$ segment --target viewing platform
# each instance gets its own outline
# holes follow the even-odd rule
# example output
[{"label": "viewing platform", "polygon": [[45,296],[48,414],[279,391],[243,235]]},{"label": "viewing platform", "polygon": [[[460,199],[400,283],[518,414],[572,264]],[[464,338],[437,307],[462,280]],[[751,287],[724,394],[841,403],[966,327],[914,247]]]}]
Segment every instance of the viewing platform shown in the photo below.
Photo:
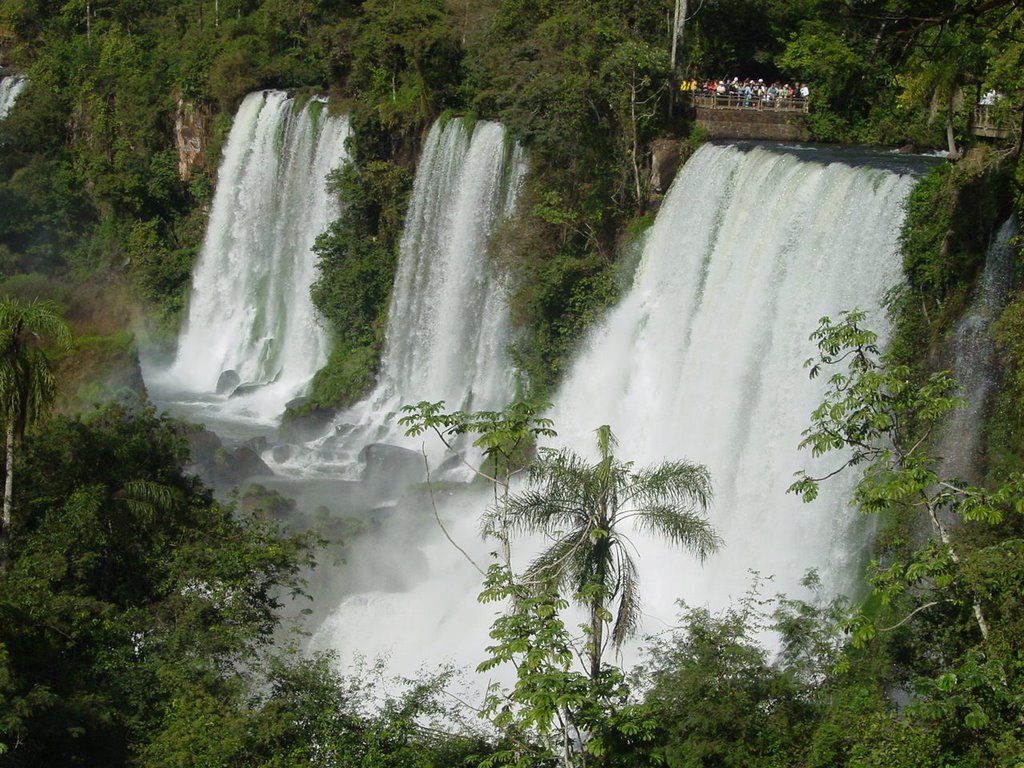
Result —
[{"label": "viewing platform", "polygon": [[981,137],[1003,139],[1010,137],[1010,131],[1005,120],[1005,111],[997,109],[996,105],[984,104],[977,104],[974,108],[969,129],[972,135]]},{"label": "viewing platform", "polygon": [[694,107],[712,110],[730,110],[808,113],[809,109],[808,100],[804,98],[786,98],[766,99],[730,94],[724,95],[695,93],[689,95]]},{"label": "viewing platform", "polygon": [[699,93],[686,94],[694,111],[697,124],[705,128],[713,139],[753,139],[787,141],[803,141],[809,138],[806,116],[809,110],[808,100],[804,98],[783,98],[769,99],[730,94],[723,95]]}]

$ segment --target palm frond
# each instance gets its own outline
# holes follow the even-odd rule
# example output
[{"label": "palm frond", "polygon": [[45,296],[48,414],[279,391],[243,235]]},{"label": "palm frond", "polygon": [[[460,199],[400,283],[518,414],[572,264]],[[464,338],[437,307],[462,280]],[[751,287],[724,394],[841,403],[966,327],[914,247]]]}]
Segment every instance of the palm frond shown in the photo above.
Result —
[{"label": "palm frond", "polygon": [[672,504],[649,505],[629,515],[636,519],[636,525],[639,530],[660,536],[698,556],[702,562],[712,553],[718,550],[722,542],[708,519],[701,514],[688,510],[683,510]]},{"label": "palm frond", "polygon": [[575,581],[589,550],[589,540],[588,531],[583,528],[578,528],[560,537],[532,561],[525,574],[526,580],[531,583],[550,585],[560,589],[568,587],[577,588]]},{"label": "palm frond", "polygon": [[136,480],[127,482],[115,497],[123,501],[130,511],[137,516],[152,520],[157,512],[167,512],[173,508],[175,497],[174,492],[165,485],[147,480]]},{"label": "palm frond", "polygon": [[607,425],[596,429],[599,460],[593,464],[569,449],[541,449],[530,470],[528,490],[511,495],[503,508],[487,513],[485,528],[511,534],[538,532],[552,537],[554,542],[530,564],[525,575],[530,582],[575,590],[576,601],[591,611],[594,636],[591,670],[599,669],[603,618],[609,618],[613,602],[618,601],[608,641],[618,647],[638,630],[640,614],[638,568],[629,549],[631,544],[621,523],[634,518],[639,529],[658,535],[704,559],[721,544],[705,514],[712,498],[711,478],[705,466],[680,460],[634,471],[632,463],[619,461],[613,454],[617,441]]},{"label": "palm frond", "polygon": [[637,507],[641,508],[654,504],[668,502],[693,508],[707,510],[714,496],[710,473],[706,466],[686,461],[667,461],[655,467],[645,467],[632,474],[628,498],[622,498],[623,503],[631,502]]},{"label": "palm frond", "polygon": [[621,646],[626,639],[635,635],[638,628],[641,609],[639,594],[639,573],[635,562],[624,549],[620,551],[621,558],[618,567],[619,576],[618,595],[619,602],[611,637],[613,645],[617,648]]},{"label": "palm frond", "polygon": [[582,520],[586,518],[586,506],[579,498],[564,498],[547,494],[540,490],[530,490],[510,498],[504,508],[494,511],[493,521],[512,534],[538,532],[549,534],[557,530],[574,527]]},{"label": "palm frond", "polygon": [[36,301],[24,304],[8,297],[0,300],[0,415],[6,420],[14,423],[19,438],[27,424],[36,420],[46,411],[56,395],[56,382],[43,346],[44,342],[63,350],[71,345],[71,333],[52,302]]},{"label": "palm frond", "polygon": [[49,345],[62,352],[71,347],[72,337],[70,329],[66,322],[61,318],[59,309],[54,302],[47,300],[33,300],[25,305],[11,298],[2,298],[0,302],[0,331],[8,340],[20,335],[27,335],[39,339],[45,339]]}]

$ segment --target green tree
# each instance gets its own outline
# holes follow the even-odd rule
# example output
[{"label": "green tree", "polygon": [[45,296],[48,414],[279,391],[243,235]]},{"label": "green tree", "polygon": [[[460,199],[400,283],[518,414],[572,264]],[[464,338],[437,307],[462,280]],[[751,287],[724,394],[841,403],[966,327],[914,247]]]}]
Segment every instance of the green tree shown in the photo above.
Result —
[{"label": "green tree", "polygon": [[[637,470],[613,456],[615,438],[607,425],[597,430],[600,459],[593,465],[570,450],[541,449],[533,456],[537,438],[555,436],[552,421],[539,415],[544,406],[516,402],[497,412],[445,413],[442,402],[404,406],[400,423],[412,437],[431,430],[454,453],[462,436],[477,435],[472,444],[484,451],[486,462],[477,472],[495,486],[493,508],[485,517],[484,530],[505,544],[505,564],[491,566],[484,574],[483,603],[510,600],[510,610],[492,623],[487,659],[477,667],[481,673],[510,662],[516,670],[516,682],[510,691],[497,684],[489,690],[482,714],[501,730],[503,741],[482,765],[548,766],[633,765],[647,760],[655,722],[648,711],[630,701],[630,690],[620,669],[601,663],[605,624],[612,620],[609,608],[618,599],[618,616],[612,628],[612,642],[618,645],[635,630],[638,620],[637,569],[624,528],[628,523],[661,535],[705,558],[719,543],[704,514],[712,495],[707,468],[680,460]],[[532,564],[521,578],[511,571],[508,547],[510,534],[534,529],[555,536],[555,544]],[[570,605],[563,592],[590,612],[585,647],[571,636],[561,615]],[[511,492],[512,478],[525,470],[529,473],[529,488],[522,493]],[[577,658],[584,663],[585,671],[574,669]]]},{"label": "green tree", "polygon": [[56,382],[44,347],[48,342],[59,348],[68,348],[71,338],[70,330],[57,313],[55,305],[44,301],[34,301],[24,304],[8,297],[0,300],[0,406],[0,413],[5,427],[6,467],[2,518],[0,522],[0,570],[6,569],[12,517],[15,455],[15,444],[23,439],[27,426],[37,421],[52,403],[56,395]]},{"label": "green tree", "polygon": [[[816,591],[814,602],[763,594],[764,579],[754,573],[748,594],[718,615],[705,608],[683,607],[681,627],[654,639],[646,650],[650,657],[639,671],[646,688],[645,700],[659,723],[658,750],[668,767],[715,766],[743,768],[805,765],[802,754],[827,704],[827,693],[842,644],[841,622],[847,617],[847,605],[841,598],[824,602],[816,572],[806,574],[803,585]],[[781,651],[773,660],[763,642],[764,632],[776,633]]]},{"label": "green tree", "polygon": [[457,78],[461,51],[450,12],[440,0],[419,0],[401,3],[367,0],[361,7],[357,37],[352,47],[353,67],[349,84],[357,93],[363,107],[375,112],[383,127],[408,129],[426,122],[441,110]]},{"label": "green tree", "polygon": [[901,98],[927,106],[929,113],[929,122],[933,122],[941,112],[943,118],[948,152],[950,157],[955,158],[961,155],[956,143],[955,124],[956,114],[964,99],[962,87],[968,82],[977,82],[984,70],[980,29],[972,25],[961,25],[953,28],[929,29],[920,35],[916,52],[907,63],[907,72],[901,79],[904,90]]},{"label": "green tree", "polygon": [[611,623],[610,641],[615,648],[635,633],[640,613],[638,570],[626,528],[630,525],[662,537],[703,559],[718,548],[719,540],[705,515],[712,496],[711,477],[704,466],[685,461],[667,461],[657,466],[634,469],[633,463],[620,461],[613,452],[617,443],[608,425],[597,428],[598,460],[593,464],[570,449],[541,449],[538,459],[530,467],[528,490],[511,495],[506,504],[487,514],[486,528],[507,534],[539,532],[553,538],[553,544],[533,561],[525,574],[528,581],[553,584],[568,589],[589,612],[589,674],[594,681],[601,675],[601,660],[607,644],[605,625]]},{"label": "green tree", "polygon": [[[551,419],[538,415],[551,404],[536,404],[519,401],[508,404],[502,411],[444,412],[444,401],[432,402],[422,401],[418,404],[403,406],[402,410],[406,415],[399,419],[399,424],[406,428],[406,435],[417,436],[429,430],[435,434],[448,450],[462,458],[463,463],[492,485],[495,508],[502,508],[509,498],[511,479],[528,468],[533,457],[537,438],[556,436]],[[464,436],[473,436],[472,445],[483,451],[485,466],[478,468],[467,461],[461,452],[459,442]],[[510,561],[508,537],[504,531],[493,531],[504,545],[506,562]],[[435,518],[447,537],[448,533],[435,510]],[[486,577],[484,569],[470,559],[474,566]]]},{"label": "green tree", "polygon": [[[158,416],[152,409],[111,406],[78,419],[50,418],[27,435],[19,455],[18,524],[12,532],[10,568],[0,576],[0,646],[8,652],[0,657],[0,743],[10,746],[5,765],[125,765],[153,744],[172,739],[186,713],[211,728],[215,713],[225,727],[238,719],[237,707],[278,636],[280,607],[301,588],[309,537],[283,536],[276,522],[258,514],[236,516],[230,507],[217,504],[197,479],[184,475],[180,467],[189,458],[184,426]],[[225,731],[221,755],[232,745]]]},{"label": "green tree", "polygon": [[626,754],[629,766],[646,762],[648,745],[654,735],[655,721],[648,711],[630,700],[630,689],[620,669],[606,664],[594,678],[574,668],[580,650],[561,617],[569,605],[550,582],[540,585],[519,581],[507,566],[491,565],[478,600],[483,603],[511,600],[512,609],[495,620],[488,635],[496,642],[487,648],[488,658],[477,667],[477,672],[487,672],[503,664],[513,664],[517,677],[511,691],[496,683],[489,688],[482,713],[501,731],[502,741],[480,768],[509,764],[521,768],[545,768],[555,761],[563,768],[583,768],[589,765],[619,765],[614,758]]},{"label": "green tree", "polygon": [[[960,404],[956,383],[947,372],[934,373],[920,384],[907,365],[887,365],[877,346],[877,334],[863,327],[864,312],[851,310],[837,324],[824,317],[811,337],[819,346],[819,356],[806,361],[812,378],[827,369],[834,369],[822,404],[813,412],[801,446],[818,456],[835,451],[847,452],[839,467],[819,478],[802,471],[790,489],[808,501],[815,499],[821,481],[851,466],[866,465],[853,499],[865,513],[891,512],[903,506],[921,511],[940,545],[918,550],[911,564],[894,566],[873,579],[883,599],[887,601],[918,581],[948,575],[959,567],[962,560],[952,540],[949,519],[995,523],[1002,519],[1002,509],[1016,489],[1012,483],[993,494],[939,474],[940,459],[928,450],[929,440],[935,436],[945,417]],[[975,596],[970,601],[980,634],[987,640],[989,630],[982,605]],[[871,623],[862,626],[863,637],[874,633]]]},{"label": "green tree", "polygon": [[[870,565],[868,577],[873,592],[848,623],[854,647],[873,645],[892,654],[893,668],[886,673],[906,675],[902,684],[916,688],[917,697],[910,711],[948,755],[962,755],[963,764],[995,764],[1018,748],[1024,736],[1020,720],[1022,667],[1020,657],[1021,618],[1017,608],[1024,574],[1012,553],[1024,546],[1018,531],[1024,485],[1018,475],[993,488],[976,487],[946,475],[933,446],[947,415],[960,404],[955,381],[944,371],[923,377],[879,353],[876,334],[863,327],[864,313],[853,310],[836,323],[824,317],[812,337],[818,344],[819,354],[807,362],[812,376],[831,370],[823,402],[814,412],[802,444],[818,456],[841,452],[838,466],[817,477],[802,471],[790,490],[812,500],[823,480],[851,467],[864,468],[852,500],[864,513],[881,514],[890,521],[906,520],[903,540]],[[914,543],[925,530],[932,534],[927,542]],[[898,742],[899,730],[889,729]]]},{"label": "green tree", "polygon": [[619,137],[632,172],[633,191],[638,209],[643,209],[647,191],[643,187],[645,179],[641,170],[643,148],[652,137],[652,129],[657,126],[657,116],[663,111],[661,98],[668,90],[670,67],[664,51],[641,42],[625,41],[617,46],[601,67],[601,75],[608,85],[609,102],[621,127]]}]

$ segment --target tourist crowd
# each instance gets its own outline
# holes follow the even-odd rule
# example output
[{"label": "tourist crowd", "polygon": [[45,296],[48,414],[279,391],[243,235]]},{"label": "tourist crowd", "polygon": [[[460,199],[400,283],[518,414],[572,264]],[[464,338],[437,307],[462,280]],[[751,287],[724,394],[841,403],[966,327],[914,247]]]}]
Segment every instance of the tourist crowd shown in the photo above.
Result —
[{"label": "tourist crowd", "polygon": [[809,95],[809,87],[801,82],[793,85],[776,81],[766,85],[763,79],[748,79],[740,80],[737,76],[730,80],[726,79],[701,81],[696,79],[684,80],[679,87],[682,92],[709,95],[732,96],[744,99],[748,104],[753,101],[773,102],[791,99],[806,99]]}]

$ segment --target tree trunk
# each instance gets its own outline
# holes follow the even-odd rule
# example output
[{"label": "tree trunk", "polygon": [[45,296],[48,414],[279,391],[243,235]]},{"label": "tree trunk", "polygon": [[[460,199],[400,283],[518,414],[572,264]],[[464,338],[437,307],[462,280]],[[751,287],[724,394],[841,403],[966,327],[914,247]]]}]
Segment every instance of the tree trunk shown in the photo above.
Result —
[{"label": "tree trunk", "polygon": [[602,535],[594,542],[594,551],[593,556],[596,566],[592,588],[596,590],[591,599],[590,611],[591,617],[590,678],[596,682],[600,676],[603,645],[603,616],[607,607],[607,589],[608,573],[606,569],[610,530],[608,510],[612,505],[606,497],[601,502],[598,514],[599,523],[598,528]]},{"label": "tree trunk", "polygon": [[953,106],[953,96],[951,95],[947,102],[946,136],[947,138],[949,160],[955,160],[959,158],[959,153],[956,145],[953,124],[954,111]]},{"label": "tree trunk", "polygon": [[675,0],[675,4],[671,50],[670,63],[673,75],[676,75],[677,57],[677,51],[681,51],[683,42],[683,38],[688,4],[687,0]]},{"label": "tree trunk", "polygon": [[[939,519],[937,511],[932,503],[927,503],[927,507],[933,526],[953,563],[959,567],[961,561],[953,546],[948,531]],[[983,640],[987,642],[989,637],[989,627],[978,599],[974,596],[972,604],[973,612]]]},{"label": "tree trunk", "polygon": [[642,192],[641,177],[638,158],[639,152],[639,130],[636,103],[637,104],[636,74],[634,73],[631,85],[630,111],[631,131],[631,159],[634,178],[636,202],[639,210],[645,210],[645,202],[642,198]]},{"label": "tree trunk", "polygon": [[603,626],[601,615],[602,603],[596,602],[591,608],[591,622],[592,642],[590,652],[590,677],[592,681],[596,681],[600,676]]},{"label": "tree trunk", "polygon": [[681,50],[681,43],[687,7],[687,0],[675,0],[672,33],[670,61],[671,73],[673,80],[669,89],[669,116],[673,116],[677,88],[675,81],[677,74],[677,50]]},{"label": "tree trunk", "polygon": [[12,520],[15,430],[15,419],[8,419],[6,434],[6,454],[5,459],[6,465],[4,498],[3,502],[2,519],[0,523],[0,571],[6,571],[8,563],[8,552]]}]

